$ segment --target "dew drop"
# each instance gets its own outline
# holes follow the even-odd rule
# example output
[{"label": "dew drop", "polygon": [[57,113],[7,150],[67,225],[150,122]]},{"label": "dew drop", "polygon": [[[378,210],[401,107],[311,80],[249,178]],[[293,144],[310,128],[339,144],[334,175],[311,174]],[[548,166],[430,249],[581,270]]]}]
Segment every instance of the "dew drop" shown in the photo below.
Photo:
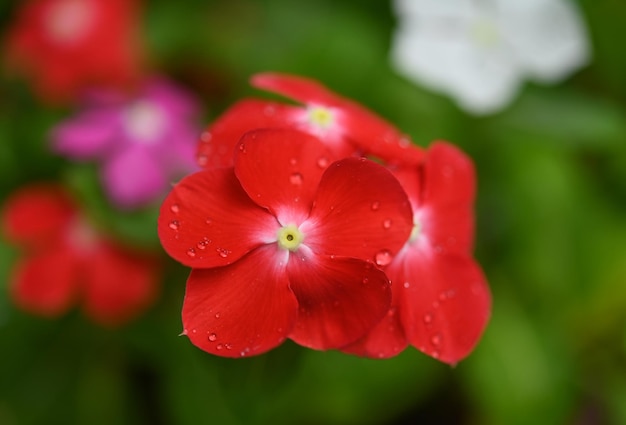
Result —
[{"label": "dew drop", "polygon": [[392,224],[392,223],[391,219],[385,219],[383,222],[383,228],[386,229],[390,229]]},{"label": "dew drop", "polygon": [[215,318],[218,319],[222,316],[221,315],[218,311],[215,315]]},{"label": "dew drop", "polygon": [[380,202],[378,201],[373,201],[371,205],[371,209],[372,211],[376,211],[379,210],[380,206]]},{"label": "dew drop", "polygon": [[217,339],[217,335],[214,333],[210,333],[208,336],[208,340],[212,342],[216,341]]},{"label": "dew drop", "polygon": [[411,143],[410,139],[406,136],[404,136],[399,139],[398,143],[401,148],[407,148],[409,147]]},{"label": "dew drop", "polygon": [[392,261],[393,257],[390,251],[386,250],[380,250],[375,256],[375,263],[379,266],[385,266],[389,264]]},{"label": "dew drop", "polygon": [[205,221],[205,224],[209,225],[212,224],[212,220],[209,218],[208,217]]},{"label": "dew drop", "polygon": [[228,250],[223,248],[217,248],[216,250],[219,256],[223,258],[229,257],[227,256],[232,252]]},{"label": "dew drop", "polygon": [[363,284],[366,285],[369,283],[369,279],[366,277],[364,277],[362,281]]},{"label": "dew drop", "polygon": [[169,228],[173,230],[178,230],[180,226],[180,224],[178,220],[172,220],[169,224]]},{"label": "dew drop", "polygon": [[189,248],[187,251],[187,255],[192,258],[196,256],[196,252],[194,248]]},{"label": "dew drop", "polygon": [[240,143],[238,147],[238,150],[243,153],[246,153],[246,147],[244,143]]},{"label": "dew drop", "polygon": [[438,359],[440,356],[440,352],[436,350],[433,350],[430,354],[434,359]]},{"label": "dew drop", "polygon": [[403,283],[403,287],[406,289],[408,289],[410,286],[410,282],[406,281]]},{"label": "dew drop", "polygon": [[320,157],[317,161],[317,163],[318,167],[322,168],[326,168],[328,166],[329,162],[329,160],[325,157]]},{"label": "dew drop", "polygon": [[302,185],[303,181],[303,177],[301,173],[295,172],[290,175],[290,183],[297,186]]},{"label": "dew drop", "polygon": [[198,165],[202,167],[206,166],[208,163],[208,156],[204,154],[200,154],[199,156],[198,154],[197,161]]},{"label": "dew drop", "polygon": [[231,350],[232,348],[232,344],[228,343],[224,344],[224,345],[226,349]]},{"label": "dew drop", "polygon": [[210,240],[209,239],[205,237],[203,240],[197,243],[197,248],[204,251],[210,242]]},{"label": "dew drop", "polygon": [[276,112],[276,108],[272,105],[267,105],[264,109],[264,114],[268,116],[273,116]]},{"label": "dew drop", "polygon": [[431,324],[433,320],[433,315],[430,313],[426,313],[423,318],[423,322],[426,324]]},{"label": "dew drop", "polygon": [[218,350],[222,350],[224,347],[224,345],[220,343],[221,344],[217,344],[216,349]]},{"label": "dew drop", "polygon": [[179,205],[177,204],[172,204],[170,208],[170,211],[175,214],[178,214],[180,210]]},{"label": "dew drop", "polygon": [[433,345],[437,346],[441,344],[442,340],[442,338],[440,334],[436,334],[431,337],[430,341]]},{"label": "dew drop", "polygon": [[290,161],[290,165],[295,166],[297,163],[297,159],[295,158],[291,158]]},{"label": "dew drop", "polygon": [[209,142],[212,138],[211,132],[205,131],[201,134],[200,140],[201,139],[202,142]]}]

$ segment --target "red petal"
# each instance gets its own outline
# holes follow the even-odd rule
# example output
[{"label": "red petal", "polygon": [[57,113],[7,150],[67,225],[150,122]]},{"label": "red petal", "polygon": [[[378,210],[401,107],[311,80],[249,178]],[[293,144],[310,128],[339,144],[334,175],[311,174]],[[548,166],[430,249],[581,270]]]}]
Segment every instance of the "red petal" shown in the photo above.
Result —
[{"label": "red petal", "polygon": [[374,261],[380,266],[387,265],[393,256],[406,242],[411,232],[413,225],[412,211],[407,197],[399,182],[387,169],[369,160],[349,158],[332,164],[323,175],[309,220],[300,228],[305,236],[305,243],[317,253],[332,254]]},{"label": "red petal", "polygon": [[414,249],[403,251],[399,256],[386,270],[393,283],[394,296],[398,301],[399,314],[409,342],[421,351],[444,362],[453,364],[464,358],[473,350],[486,326],[490,314],[491,298],[483,273],[474,261],[466,256],[448,254],[432,255],[421,250]]},{"label": "red petal", "polygon": [[443,142],[437,142],[430,147],[424,167],[424,191],[420,204],[427,209],[427,222],[423,223],[425,232],[429,237],[433,246],[439,246],[448,250],[467,253],[472,249],[474,234],[474,220],[473,205],[475,193],[475,173],[472,161],[461,151],[453,145]]},{"label": "red petal", "polygon": [[284,74],[272,73],[255,74],[250,81],[253,86],[280,94],[308,105],[313,104],[318,104],[340,108],[343,112],[342,117],[342,124],[344,136],[364,154],[373,155],[389,163],[419,164],[423,158],[423,151],[419,148],[412,146],[411,141],[386,120],[357,103],[338,95],[316,81],[306,78]]},{"label": "red petal", "polygon": [[295,106],[253,99],[245,99],[233,105],[227,110],[203,132],[198,147],[197,158],[200,166],[205,168],[228,167],[234,165],[233,156],[235,147],[243,135],[247,132],[256,129],[290,127],[291,123],[288,119]]},{"label": "red petal", "polygon": [[358,339],[379,322],[389,308],[391,297],[390,285],[386,275],[371,263],[351,258],[313,255],[304,257],[297,252],[291,255],[288,265],[288,270],[291,287],[298,300],[299,312],[296,326],[289,337],[297,343],[311,348],[324,350],[344,346]]},{"label": "red petal", "polygon": [[75,300],[78,290],[80,267],[73,252],[65,246],[57,246],[51,250],[44,253],[24,260],[16,267],[12,280],[11,294],[16,304],[24,310],[43,316],[54,317],[65,313]]},{"label": "red petal", "polygon": [[399,318],[397,307],[391,307],[382,321],[377,324],[367,335],[356,342],[345,347],[341,347],[341,351],[359,356],[373,358],[388,358],[396,356],[408,346],[408,342],[401,324]]},{"label": "red petal", "polygon": [[235,172],[243,188],[256,203],[271,210],[283,225],[292,224],[299,224],[307,217],[322,174],[332,159],[331,154],[317,138],[302,132],[290,129],[274,129],[272,130],[257,130],[246,134],[240,143],[235,156]]},{"label": "red petal", "polygon": [[295,322],[297,313],[297,301],[290,289],[284,265],[279,264],[275,245],[268,245],[254,250],[238,261],[228,266],[205,270],[193,269],[188,280],[182,315],[185,333],[194,345],[210,353],[227,357],[237,357],[261,354],[281,344],[290,332]]},{"label": "red petal", "polygon": [[159,289],[159,267],[155,259],[124,251],[104,243],[100,248],[85,260],[84,267],[85,278],[84,297],[84,309],[87,315],[100,324],[111,326],[121,324],[130,320],[140,313],[154,301]]},{"label": "red petal", "polygon": [[251,85],[257,88],[273,92],[303,103],[318,103],[330,105],[336,105],[341,102],[341,98],[321,84],[311,79],[291,75],[276,73],[260,73],[253,76],[250,81]]},{"label": "red petal", "polygon": [[257,246],[275,239],[275,233],[279,227],[276,218],[253,202],[244,191],[235,176],[232,168],[222,169],[204,170],[186,177],[174,187],[161,206],[158,224],[158,231],[161,242],[167,253],[178,261],[190,267],[203,268],[220,266],[232,263]]},{"label": "red petal", "polygon": [[74,214],[75,209],[72,202],[64,191],[60,187],[46,184],[36,184],[23,187],[9,197],[5,202],[3,214],[3,226],[5,235],[15,242],[39,246],[60,238]]}]

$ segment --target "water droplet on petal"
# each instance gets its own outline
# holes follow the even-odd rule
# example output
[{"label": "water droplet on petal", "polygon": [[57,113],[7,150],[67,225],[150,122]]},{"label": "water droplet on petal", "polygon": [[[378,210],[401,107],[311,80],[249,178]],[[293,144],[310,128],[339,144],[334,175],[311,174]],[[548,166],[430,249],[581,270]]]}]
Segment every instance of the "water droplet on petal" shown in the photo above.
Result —
[{"label": "water droplet on petal", "polygon": [[229,257],[227,256],[232,252],[228,250],[223,248],[217,248],[216,250],[219,256],[223,258]]},{"label": "water droplet on petal", "polygon": [[264,111],[263,111],[265,115],[270,116],[274,115],[276,112],[276,108],[272,105],[267,105],[264,109]]},{"label": "water droplet on petal", "polygon": [[173,230],[178,230],[180,226],[180,224],[178,220],[172,220],[169,224],[169,228]]},{"label": "water droplet on petal", "polygon": [[205,131],[201,134],[200,140],[201,139],[202,142],[209,142],[212,138],[211,132]]},{"label": "water droplet on petal", "polygon": [[390,251],[386,250],[380,250],[375,256],[375,263],[379,266],[385,266],[392,262],[393,257]]},{"label": "water droplet on petal", "polygon": [[383,228],[386,229],[390,229],[392,224],[392,223],[391,219],[385,219],[383,222]]},{"label": "water droplet on petal", "polygon": [[208,163],[208,156],[204,154],[200,154],[197,158],[197,163],[202,167],[206,166]]},{"label": "water droplet on petal", "polygon": [[218,319],[219,319],[221,315],[218,311],[215,315],[215,318]]},{"label": "water droplet on petal", "polygon": [[208,340],[212,342],[216,341],[217,339],[217,335],[214,333],[210,333],[208,336]]},{"label": "water droplet on petal", "polygon": [[399,139],[398,143],[401,148],[407,148],[409,147],[411,143],[410,139],[406,136],[404,136]]},{"label": "water droplet on petal", "polygon": [[212,224],[212,219],[208,218],[205,220],[205,224],[209,225]]},{"label": "water droplet on petal", "polygon": [[371,209],[372,211],[376,211],[379,210],[380,206],[380,202],[378,201],[373,201],[371,205]]},{"label": "water droplet on petal", "polygon": [[439,351],[435,350],[433,350],[430,354],[434,359],[438,359],[440,356],[440,355]]},{"label": "water droplet on petal", "polygon": [[187,251],[187,255],[192,258],[196,256],[196,252],[194,248],[189,248]]},{"label": "water droplet on petal", "polygon": [[246,147],[244,143],[240,143],[238,147],[238,150],[243,153],[246,153]]},{"label": "water droplet on petal", "polygon": [[433,315],[430,313],[426,313],[423,318],[424,323],[427,324],[431,324],[433,320]]},{"label": "water droplet on petal", "polygon": [[295,172],[290,175],[290,183],[297,186],[302,185],[303,181],[303,177],[301,173]]},{"label": "water droplet on petal", "polygon": [[217,344],[216,349],[218,350],[222,350],[224,347],[224,345],[220,343],[221,344]]},{"label": "water droplet on petal", "polygon": [[436,334],[431,337],[430,341],[433,345],[437,346],[441,344],[442,340],[442,338],[440,334]]},{"label": "water droplet on petal", "polygon": [[329,162],[329,160],[325,157],[320,157],[317,161],[317,163],[318,167],[322,168],[326,168],[328,166]]},{"label": "water droplet on petal", "polygon": [[410,286],[410,282],[406,281],[403,283],[403,287],[406,289],[408,289]]},{"label": "water droplet on petal", "polygon": [[209,239],[205,237],[203,240],[197,243],[197,248],[204,251],[210,242],[210,240]]},{"label": "water droplet on petal", "polygon": [[179,213],[180,209],[178,204],[172,204],[170,208],[170,211],[175,214]]},{"label": "water droplet on petal", "polygon": [[295,158],[291,158],[290,160],[290,164],[293,166],[295,166],[297,163],[297,159]]},{"label": "water droplet on petal", "polygon": [[362,281],[363,284],[366,285],[369,283],[369,279],[366,277],[364,277]]}]

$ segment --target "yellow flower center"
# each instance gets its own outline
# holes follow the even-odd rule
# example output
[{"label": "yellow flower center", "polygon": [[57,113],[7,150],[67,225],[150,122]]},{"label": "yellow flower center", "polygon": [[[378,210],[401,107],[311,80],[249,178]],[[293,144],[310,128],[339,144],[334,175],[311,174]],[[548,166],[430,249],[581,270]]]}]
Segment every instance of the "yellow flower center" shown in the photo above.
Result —
[{"label": "yellow flower center", "polygon": [[334,117],[333,113],[330,109],[323,107],[318,106],[314,106],[309,108],[308,113],[308,118],[310,123],[315,126],[321,128],[326,129],[330,127],[334,121]]},{"label": "yellow flower center", "polygon": [[304,239],[304,235],[295,225],[291,224],[286,226],[281,227],[277,232],[277,242],[280,247],[287,250],[292,251],[296,251]]},{"label": "yellow flower center", "polygon": [[415,242],[419,237],[421,232],[421,223],[416,219],[414,219],[414,225],[410,234],[408,242],[411,244]]},{"label": "yellow flower center", "polygon": [[472,39],[476,42],[481,46],[486,47],[492,47],[499,43],[500,39],[500,34],[498,29],[495,24],[491,21],[487,19],[478,19],[472,26],[470,31]]}]

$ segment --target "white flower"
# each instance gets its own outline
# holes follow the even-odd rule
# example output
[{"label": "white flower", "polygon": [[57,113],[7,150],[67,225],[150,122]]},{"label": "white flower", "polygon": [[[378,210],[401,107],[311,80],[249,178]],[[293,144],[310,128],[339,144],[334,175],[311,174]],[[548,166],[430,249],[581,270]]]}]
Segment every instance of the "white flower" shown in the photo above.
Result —
[{"label": "white flower", "polygon": [[392,47],[392,60],[398,71],[410,79],[451,96],[467,111],[479,114],[494,112],[502,108],[512,100],[524,78],[529,78],[541,82],[557,82],[589,61],[590,50],[584,25],[573,3],[568,0],[393,0],[399,21]]}]

